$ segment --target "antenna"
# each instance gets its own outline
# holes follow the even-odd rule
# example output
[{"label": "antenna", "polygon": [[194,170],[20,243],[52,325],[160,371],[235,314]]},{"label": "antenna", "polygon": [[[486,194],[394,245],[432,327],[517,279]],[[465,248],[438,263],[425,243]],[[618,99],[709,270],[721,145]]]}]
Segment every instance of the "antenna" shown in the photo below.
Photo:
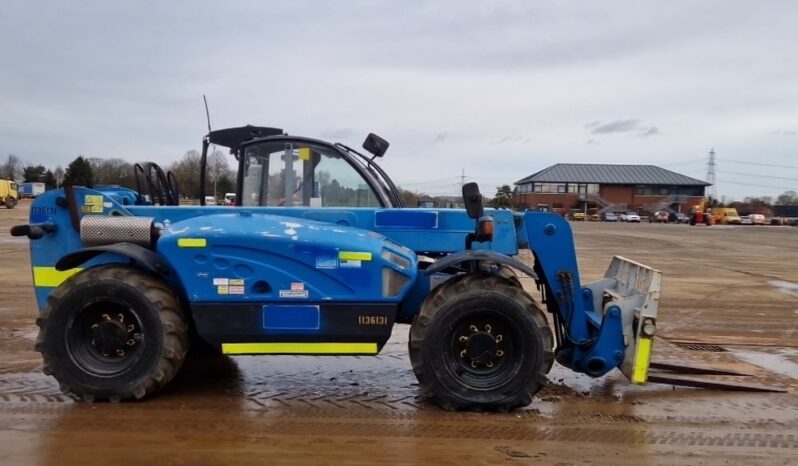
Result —
[{"label": "antenna", "polygon": [[715,169],[716,165],[714,148],[710,148],[709,157],[706,180],[710,185],[708,189],[708,195],[711,199],[715,200],[717,195],[716,186]]},{"label": "antenna", "polygon": [[206,113],[206,117],[208,129],[209,134],[212,131],[209,113],[207,100],[205,94],[203,94],[203,99]]}]

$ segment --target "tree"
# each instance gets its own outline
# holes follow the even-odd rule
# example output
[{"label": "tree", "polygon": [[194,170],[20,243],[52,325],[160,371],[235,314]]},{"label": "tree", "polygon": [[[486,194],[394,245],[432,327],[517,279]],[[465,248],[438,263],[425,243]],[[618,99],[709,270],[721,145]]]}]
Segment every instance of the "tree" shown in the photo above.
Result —
[{"label": "tree", "polygon": [[66,170],[64,183],[83,185],[85,186],[92,187],[94,183],[92,168],[89,162],[83,156],[79,156],[69,164]]},{"label": "tree", "polygon": [[207,157],[207,178],[209,182],[209,186],[206,192],[216,197],[221,193],[226,193],[225,189],[221,189],[220,184],[222,180],[229,180],[224,185],[229,188],[229,183],[233,178],[233,172],[228,163],[227,159],[221,150],[215,150]]},{"label": "tree", "polygon": [[173,163],[169,169],[176,177],[179,190],[182,196],[196,199],[199,198],[200,190],[199,176],[200,174],[200,161],[201,163],[200,153],[195,150],[188,150],[179,161]]},{"label": "tree", "polygon": [[43,180],[46,169],[41,164],[36,166],[28,166],[23,169],[23,178],[24,182],[40,182]]},{"label": "tree", "polygon": [[418,206],[418,198],[420,197],[418,193],[402,189],[400,186],[398,189],[406,207],[414,207]]},{"label": "tree", "polygon": [[95,183],[101,185],[118,185],[130,188],[135,188],[135,180],[133,172],[133,165],[125,160],[117,158],[106,159],[98,158],[90,158],[88,161],[92,168]]},{"label": "tree", "polygon": [[23,165],[19,158],[16,155],[10,154],[7,159],[7,162],[0,167],[0,178],[12,180],[19,180],[22,176],[23,169]]},{"label": "tree", "polygon": [[791,206],[798,205],[798,192],[790,190],[779,195],[776,201],[776,205],[785,206]]},{"label": "tree", "polygon": [[495,208],[512,208],[513,204],[513,193],[512,188],[508,185],[503,185],[499,187],[498,186],[496,194],[490,205]]},{"label": "tree", "polygon": [[55,176],[54,175],[53,171],[49,170],[47,170],[44,175],[43,180],[45,184],[45,189],[50,190],[48,189],[53,189],[57,187],[57,181]]}]

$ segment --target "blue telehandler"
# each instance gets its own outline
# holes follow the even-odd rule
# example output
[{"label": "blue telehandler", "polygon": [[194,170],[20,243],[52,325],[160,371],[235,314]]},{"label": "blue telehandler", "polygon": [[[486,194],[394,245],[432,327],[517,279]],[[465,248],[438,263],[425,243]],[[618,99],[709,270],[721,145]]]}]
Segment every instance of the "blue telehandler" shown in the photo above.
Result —
[{"label": "blue telehandler", "polygon": [[[463,185],[464,210],[406,207],[397,187],[375,161],[386,153],[388,142],[371,133],[363,146],[368,155],[342,144],[289,135],[276,128],[248,126],[211,131],[203,140],[200,205],[179,205],[181,196],[174,176],[152,163],[135,166],[137,188],[71,185],[39,195],[31,206],[29,224],[14,226],[12,235],[29,237],[33,279],[39,310],[36,350],[42,353],[45,373],[54,376],[64,392],[82,400],[142,399],[163,387],[176,375],[193,341],[203,342],[226,354],[378,355],[396,323],[410,324],[409,357],[422,391],[447,409],[511,409],[529,404],[555,361],[575,371],[597,378],[617,368],[635,384],[646,384],[660,296],[661,273],[638,263],[615,256],[604,278],[590,285],[581,283],[570,225],[557,214],[485,209],[476,183]],[[226,146],[238,162],[235,207],[204,206],[208,147]],[[537,301],[521,284],[521,278],[533,279],[541,296]]]}]

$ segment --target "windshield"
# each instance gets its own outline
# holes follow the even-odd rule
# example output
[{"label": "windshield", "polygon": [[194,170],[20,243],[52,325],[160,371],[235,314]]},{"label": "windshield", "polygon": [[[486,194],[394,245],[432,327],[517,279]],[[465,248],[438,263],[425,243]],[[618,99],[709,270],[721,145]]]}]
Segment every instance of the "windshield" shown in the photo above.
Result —
[{"label": "windshield", "polygon": [[394,207],[405,207],[402,197],[398,194],[398,190],[390,178],[385,171],[381,169],[378,164],[371,159],[357,151],[341,143],[336,143],[335,145],[351,154],[354,161],[363,169],[369,172],[377,183],[379,188],[386,197],[390,200]]},{"label": "windshield", "polygon": [[298,206],[321,207],[382,207],[380,198],[371,185],[352,164],[347,161],[340,153],[330,147],[299,141],[281,141],[268,141],[247,145],[244,156],[244,172],[241,205],[248,206]]}]

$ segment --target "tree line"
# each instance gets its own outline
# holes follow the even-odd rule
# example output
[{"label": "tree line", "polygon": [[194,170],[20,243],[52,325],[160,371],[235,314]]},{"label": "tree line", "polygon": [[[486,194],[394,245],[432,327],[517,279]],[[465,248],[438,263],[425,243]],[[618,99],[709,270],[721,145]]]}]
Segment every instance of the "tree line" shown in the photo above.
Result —
[{"label": "tree line", "polygon": [[[43,182],[47,189],[53,189],[67,183],[89,186],[106,185],[115,185],[137,190],[134,172],[134,163],[118,158],[106,158],[78,156],[65,169],[59,165],[53,168],[48,168],[40,164],[26,166],[17,155],[9,155],[6,161],[0,165],[0,178],[24,182]],[[189,150],[178,160],[162,168],[166,171],[170,171],[175,175],[181,197],[196,199],[200,196],[200,184],[201,154],[195,150]],[[235,173],[228,163],[228,158],[221,150],[215,150],[208,154],[206,184],[205,194],[220,198],[227,192],[233,192],[235,188]]]}]

